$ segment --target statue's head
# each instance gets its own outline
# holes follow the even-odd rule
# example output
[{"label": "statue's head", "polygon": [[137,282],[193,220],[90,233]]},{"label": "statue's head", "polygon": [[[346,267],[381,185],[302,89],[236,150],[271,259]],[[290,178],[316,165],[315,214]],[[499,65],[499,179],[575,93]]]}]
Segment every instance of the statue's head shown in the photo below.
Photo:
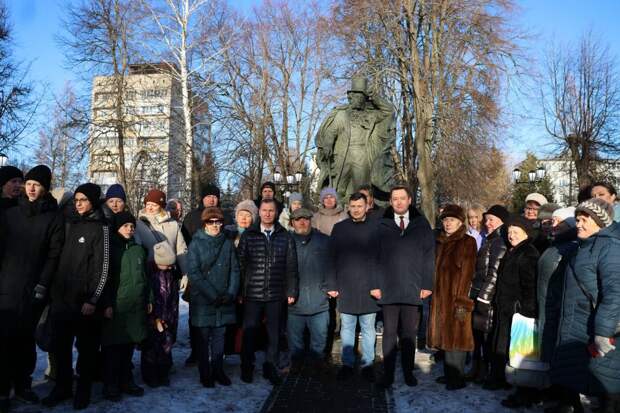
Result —
[{"label": "statue's head", "polygon": [[368,94],[367,92],[368,88],[367,83],[367,79],[362,77],[354,77],[351,81],[351,88],[347,92],[350,108],[360,110],[364,109]]}]

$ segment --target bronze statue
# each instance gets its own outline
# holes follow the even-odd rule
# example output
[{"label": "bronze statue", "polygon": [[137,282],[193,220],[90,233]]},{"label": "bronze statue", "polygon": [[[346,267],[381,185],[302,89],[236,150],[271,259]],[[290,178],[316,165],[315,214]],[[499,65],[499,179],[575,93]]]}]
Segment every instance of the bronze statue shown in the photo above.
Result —
[{"label": "bronze statue", "polygon": [[327,186],[335,188],[340,198],[345,200],[362,184],[372,184],[374,192],[379,195],[378,199],[386,199],[384,195],[388,193],[394,177],[394,166],[391,154],[391,148],[395,141],[394,108],[389,102],[377,96],[369,94],[367,87],[367,78],[352,78],[351,89],[347,91],[349,104],[337,107],[329,114],[316,134],[317,162],[320,169],[319,188]]}]

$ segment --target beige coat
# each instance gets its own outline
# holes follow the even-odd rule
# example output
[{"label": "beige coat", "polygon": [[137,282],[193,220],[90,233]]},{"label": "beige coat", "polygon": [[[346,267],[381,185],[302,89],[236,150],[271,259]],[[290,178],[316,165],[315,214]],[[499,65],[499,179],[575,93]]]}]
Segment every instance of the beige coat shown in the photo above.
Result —
[{"label": "beige coat", "polygon": [[[154,256],[153,246],[159,242],[167,240],[176,254],[177,258],[177,264],[183,274],[187,274],[187,257],[188,249],[182,234],[180,225],[166,212],[155,216],[146,214],[145,210],[141,210],[138,215],[138,219],[136,223],[136,241],[148,250],[148,260],[152,261]],[[146,220],[151,224],[152,231],[148,226],[143,220]]]},{"label": "beige coat", "polygon": [[318,211],[313,215],[312,222],[312,227],[315,228],[324,234],[330,236],[333,228],[335,224],[349,218],[348,214],[343,209],[341,206],[338,206],[334,209],[326,209],[322,206],[320,206]]}]

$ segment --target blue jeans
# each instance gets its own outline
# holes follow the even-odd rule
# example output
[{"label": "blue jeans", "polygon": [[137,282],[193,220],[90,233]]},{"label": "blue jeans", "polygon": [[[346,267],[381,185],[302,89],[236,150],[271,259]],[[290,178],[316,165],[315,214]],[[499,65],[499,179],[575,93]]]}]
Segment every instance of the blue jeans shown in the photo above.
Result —
[{"label": "blue jeans", "polygon": [[325,311],[312,315],[304,315],[288,314],[288,320],[287,324],[289,348],[293,357],[298,358],[302,356],[304,351],[304,333],[306,326],[310,334],[310,351],[313,358],[321,358],[326,346],[327,333],[329,320],[329,312]]},{"label": "blue jeans", "polygon": [[358,320],[360,324],[361,336],[361,343],[362,355],[361,366],[366,367],[373,364],[375,356],[375,348],[376,336],[375,325],[376,313],[370,313],[361,315],[341,313],[341,330],[340,334],[342,343],[342,359],[343,365],[350,367],[354,367],[355,357],[354,349],[355,339],[355,332]]}]

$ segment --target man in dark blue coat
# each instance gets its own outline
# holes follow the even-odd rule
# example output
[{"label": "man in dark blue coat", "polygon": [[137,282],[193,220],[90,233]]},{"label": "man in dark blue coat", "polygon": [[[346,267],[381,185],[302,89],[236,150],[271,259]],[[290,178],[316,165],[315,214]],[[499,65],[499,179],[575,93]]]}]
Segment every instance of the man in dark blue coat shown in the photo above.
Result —
[{"label": "man in dark blue coat", "polygon": [[421,313],[422,300],[430,296],[433,285],[435,242],[433,231],[425,217],[419,213],[413,205],[410,189],[403,186],[395,186],[390,193],[390,205],[379,223],[375,238],[377,258],[376,269],[379,282],[379,291],[370,291],[373,296],[379,299],[382,306],[384,322],[383,348],[385,373],[383,384],[388,387],[393,383],[397,348],[398,325],[401,321],[400,339],[402,354],[402,364],[405,383],[409,386],[414,386],[418,383],[413,375],[413,368],[415,352],[415,340]]},{"label": "man in dark blue coat", "polygon": [[329,319],[329,306],[326,281],[326,275],[330,265],[328,249],[329,238],[311,226],[312,212],[304,208],[300,208],[291,214],[291,224],[294,231],[292,235],[296,245],[299,279],[299,294],[297,302],[289,308],[288,321],[288,340],[293,359],[293,368],[299,368],[304,350],[304,331],[307,327],[310,333],[310,348],[311,356],[316,364],[320,363],[326,344]]},{"label": "man in dark blue coat", "polygon": [[338,298],[338,307],[341,319],[342,360],[343,366],[338,375],[339,380],[346,380],[352,376],[355,359],[354,347],[356,326],[360,323],[362,356],[361,364],[363,376],[369,381],[374,381],[373,365],[375,356],[375,320],[379,308],[376,297],[371,296],[370,292],[379,289],[374,268],[374,231],[377,225],[366,218],[367,203],[365,195],[356,193],[350,196],[349,205],[350,218],[336,224],[333,229],[330,241],[330,249],[333,264],[329,272],[328,283],[328,293],[331,297]]}]

